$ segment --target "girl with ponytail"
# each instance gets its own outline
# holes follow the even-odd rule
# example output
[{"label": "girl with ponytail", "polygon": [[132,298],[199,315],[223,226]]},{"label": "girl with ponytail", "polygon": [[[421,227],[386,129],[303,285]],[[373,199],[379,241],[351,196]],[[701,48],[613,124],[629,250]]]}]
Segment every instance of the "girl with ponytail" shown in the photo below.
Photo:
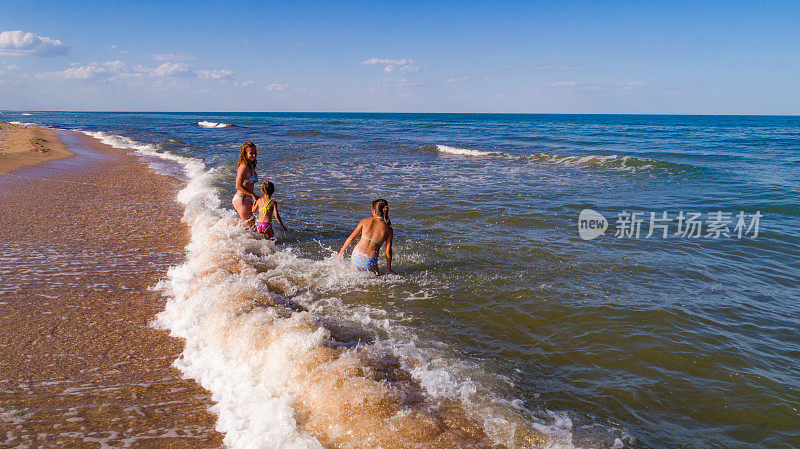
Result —
[{"label": "girl with ponytail", "polygon": [[358,240],[351,256],[351,265],[360,270],[373,272],[379,275],[378,264],[378,255],[381,245],[386,242],[386,250],[387,274],[394,274],[391,268],[393,231],[389,217],[389,211],[388,202],[384,199],[373,200],[371,209],[373,217],[361,220],[353,232],[343,244],[338,256],[341,260],[345,252],[354,242]]}]

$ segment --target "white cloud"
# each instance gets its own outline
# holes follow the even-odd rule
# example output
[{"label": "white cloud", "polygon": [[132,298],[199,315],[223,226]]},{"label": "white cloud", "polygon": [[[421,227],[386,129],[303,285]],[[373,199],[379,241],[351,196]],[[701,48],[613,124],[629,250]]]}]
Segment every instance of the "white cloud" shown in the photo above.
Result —
[{"label": "white cloud", "polygon": [[564,89],[570,91],[602,91],[613,92],[621,90],[629,90],[641,88],[645,86],[645,84],[641,82],[632,82],[608,84],[607,83],[599,84],[593,84],[581,83],[573,81],[559,81],[547,84],[547,87]]},{"label": "white cloud", "polygon": [[459,83],[468,80],[468,77],[464,76],[466,77],[449,78],[444,80],[445,83]]},{"label": "white cloud", "polygon": [[40,73],[35,76],[39,79],[81,80],[104,81],[106,80],[114,75],[105,65],[100,65],[95,62],[85,66],[71,67],[62,71],[48,72]]},{"label": "white cloud", "polygon": [[625,83],[621,86],[623,90],[629,90],[634,89],[645,86],[645,83],[641,82],[627,82],[629,83]]},{"label": "white cloud", "polygon": [[235,75],[232,71],[225,69],[220,70],[203,70],[197,72],[198,78],[210,79],[223,80],[228,80],[233,79]]},{"label": "white cloud", "polygon": [[181,78],[227,80],[235,77],[234,72],[225,69],[219,70],[197,70],[192,66],[185,63],[165,63],[155,68],[151,68],[141,65],[137,65],[131,68],[121,60],[102,63],[93,62],[83,66],[73,63],[70,68],[60,71],[39,73],[35,76],[39,79],[84,80],[101,81],[112,81],[118,79],[141,78]]},{"label": "white cloud", "polygon": [[233,71],[225,69],[215,70],[197,70],[194,66],[180,62],[176,63],[168,62],[161,65],[154,69],[150,70],[151,74],[156,77],[175,77],[205,79],[226,80],[234,79],[235,75]]},{"label": "white cloud", "polygon": [[103,66],[107,68],[111,73],[118,74],[124,74],[132,72],[124,62],[119,60],[114,61],[110,61],[103,64]]},{"label": "white cloud", "polygon": [[396,59],[398,60],[378,58],[373,57],[373,58],[360,62],[361,65],[384,65],[384,72],[419,72],[419,66],[415,64],[413,60],[409,59]]},{"label": "white cloud", "polygon": [[9,56],[21,56],[25,55],[40,56],[57,56],[67,54],[70,49],[59,40],[20,31],[5,31],[0,34],[0,55]]},{"label": "white cloud", "polygon": [[285,95],[295,94],[296,95],[316,95],[316,92],[308,90],[304,88],[294,88],[290,85],[286,84],[273,83],[266,86],[266,90],[273,92],[281,92]]},{"label": "white cloud", "polygon": [[164,63],[153,70],[153,74],[158,77],[197,77],[197,73],[194,67],[184,63]]},{"label": "white cloud", "polygon": [[21,67],[19,65],[13,64],[7,64],[6,66],[6,70],[17,70]]},{"label": "white cloud", "polygon": [[252,87],[254,86],[254,82],[251,80],[247,80],[249,81],[244,81],[240,83],[238,82],[234,83],[234,86],[239,87],[247,88]]},{"label": "white cloud", "polygon": [[423,83],[406,79],[391,79],[387,78],[379,82],[385,85],[395,87],[415,87],[422,86]]},{"label": "white cloud", "polygon": [[167,61],[171,62],[182,61],[192,61],[198,58],[184,54],[168,53],[166,54],[155,54],[151,56],[158,61]]}]

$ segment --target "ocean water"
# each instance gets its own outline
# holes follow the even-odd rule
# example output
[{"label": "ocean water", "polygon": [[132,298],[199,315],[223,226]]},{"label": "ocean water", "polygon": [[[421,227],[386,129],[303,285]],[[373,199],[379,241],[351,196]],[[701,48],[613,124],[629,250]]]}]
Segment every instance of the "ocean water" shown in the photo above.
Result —
[{"label": "ocean water", "polygon": [[[212,392],[220,429],[228,447],[414,447],[751,448],[800,446],[800,131],[800,117],[278,113],[114,113],[3,111],[0,120],[80,130],[119,147],[133,147],[155,170],[181,178],[187,187],[176,194],[192,237],[185,263],[172,268],[160,288],[170,300],[153,324],[185,339],[187,347],[175,365]],[[239,227],[230,203],[239,146],[247,140],[258,144],[258,177],[276,184],[276,198],[289,231],[270,243]],[[400,276],[370,276],[338,263],[334,254],[377,197],[388,199],[395,235],[393,266]],[[579,229],[579,215],[588,208],[606,220],[609,229],[592,239],[588,228]]]}]

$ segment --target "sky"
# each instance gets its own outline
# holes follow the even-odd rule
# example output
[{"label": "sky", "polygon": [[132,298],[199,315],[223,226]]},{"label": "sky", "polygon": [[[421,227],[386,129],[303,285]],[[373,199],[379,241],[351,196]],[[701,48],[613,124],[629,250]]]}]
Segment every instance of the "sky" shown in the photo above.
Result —
[{"label": "sky", "polygon": [[221,111],[442,112],[701,114],[755,114],[800,115],[800,1],[672,1],[654,2],[592,1],[382,2],[322,1],[110,2],[0,1],[0,110]]}]

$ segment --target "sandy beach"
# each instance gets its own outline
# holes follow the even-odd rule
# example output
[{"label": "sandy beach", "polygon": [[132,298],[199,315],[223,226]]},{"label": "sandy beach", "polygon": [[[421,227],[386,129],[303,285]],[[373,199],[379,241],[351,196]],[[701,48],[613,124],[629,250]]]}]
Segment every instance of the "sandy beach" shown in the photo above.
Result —
[{"label": "sandy beach", "polygon": [[8,173],[21,168],[35,165],[45,162],[63,158],[73,155],[57,137],[54,131],[40,127],[19,125],[0,122],[0,174]]},{"label": "sandy beach", "polygon": [[165,277],[167,268],[183,260],[188,235],[181,221],[182,209],[176,202],[162,200],[174,197],[180,186],[176,180],[156,174],[129,152],[112,148],[82,134],[0,123],[0,287],[0,446],[129,447],[221,447],[222,435],[214,430],[215,418],[207,409],[212,405],[207,392],[170,365],[182,350],[182,342],[147,324],[164,308],[165,297],[149,288]]}]

